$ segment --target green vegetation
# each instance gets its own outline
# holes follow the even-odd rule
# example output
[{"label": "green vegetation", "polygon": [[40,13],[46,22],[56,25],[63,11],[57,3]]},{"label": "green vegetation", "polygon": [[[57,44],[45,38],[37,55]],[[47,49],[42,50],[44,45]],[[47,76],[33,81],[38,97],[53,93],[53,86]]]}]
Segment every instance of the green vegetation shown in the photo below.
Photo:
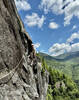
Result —
[{"label": "green vegetation", "polygon": [[76,82],[71,81],[73,80],[67,76],[68,75],[63,74],[63,72],[56,69],[55,66],[59,66],[63,63],[61,63],[54,61],[52,63],[54,67],[49,67],[48,65],[50,65],[50,62],[47,66],[47,62],[44,58],[39,55],[36,55],[40,57],[42,64],[42,71],[41,71],[44,76],[45,69],[46,70],[48,70],[49,74],[49,84],[47,94],[46,100],[79,100],[79,91],[75,83]]},{"label": "green vegetation", "polygon": [[50,84],[48,87],[48,88],[46,100],[53,100],[53,98],[52,93],[53,91]]},{"label": "green vegetation", "polygon": [[75,83],[76,81],[76,83],[79,88],[79,52],[75,52],[77,53],[67,54],[65,54],[58,56],[58,59],[57,57],[55,58],[43,53],[39,53],[42,58],[43,56],[48,66],[52,67],[52,68],[64,73],[66,75],[71,78]]},{"label": "green vegetation", "polygon": [[51,87],[52,88],[48,87],[48,91],[47,98],[48,98],[49,95],[53,97],[51,97],[52,99],[46,99],[49,100],[75,100],[79,99],[79,91],[75,83],[69,78],[64,74],[54,69],[54,71],[50,66],[49,68],[49,75],[50,73],[49,80],[49,85],[51,85]]}]

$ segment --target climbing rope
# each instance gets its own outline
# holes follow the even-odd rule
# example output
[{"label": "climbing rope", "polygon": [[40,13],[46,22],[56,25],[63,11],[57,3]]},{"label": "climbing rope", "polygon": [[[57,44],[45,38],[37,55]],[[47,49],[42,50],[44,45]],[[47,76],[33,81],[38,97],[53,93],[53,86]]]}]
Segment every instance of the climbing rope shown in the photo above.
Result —
[{"label": "climbing rope", "polygon": [[[0,78],[0,85],[3,85],[9,82],[10,80],[10,78],[11,80],[13,76],[17,70],[17,69],[21,63],[24,57],[24,55],[19,62],[16,67],[7,74],[1,77]],[[30,88],[32,88],[36,93],[36,89],[31,85],[32,86],[28,85],[25,85]],[[37,99],[39,97],[37,93],[36,96]]]},{"label": "climbing rope", "polygon": [[[0,84],[4,84],[9,81],[8,80],[10,80],[16,71],[19,66],[21,63],[23,59],[23,56],[15,68],[12,70],[9,73],[1,77],[0,77]],[[12,75],[10,76],[10,75]],[[7,77],[8,76],[8,78]],[[9,78],[9,79],[8,79]]]}]

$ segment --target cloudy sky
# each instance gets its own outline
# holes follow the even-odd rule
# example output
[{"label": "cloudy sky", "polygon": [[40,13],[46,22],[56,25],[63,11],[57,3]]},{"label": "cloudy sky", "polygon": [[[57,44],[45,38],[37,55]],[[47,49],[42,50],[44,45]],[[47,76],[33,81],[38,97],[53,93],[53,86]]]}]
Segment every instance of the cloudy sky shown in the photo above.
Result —
[{"label": "cloudy sky", "polygon": [[64,53],[68,52],[72,52],[79,51],[79,0],[15,0],[15,1],[17,8],[22,20],[24,23],[26,30],[29,34],[32,39],[33,42],[35,46],[35,49],[38,51],[47,53],[53,56],[57,56]]}]

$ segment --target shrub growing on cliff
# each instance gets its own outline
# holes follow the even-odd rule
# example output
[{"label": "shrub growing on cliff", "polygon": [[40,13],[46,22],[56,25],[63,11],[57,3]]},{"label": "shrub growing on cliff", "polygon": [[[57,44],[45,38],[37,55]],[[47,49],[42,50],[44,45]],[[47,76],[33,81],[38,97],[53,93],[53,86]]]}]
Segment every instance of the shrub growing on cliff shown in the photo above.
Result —
[{"label": "shrub growing on cliff", "polygon": [[78,90],[76,85],[69,77],[57,70],[52,68],[53,67],[48,67],[48,66],[44,58],[43,57],[39,57],[41,58],[42,66],[42,73],[44,76],[44,72],[47,70],[49,73],[49,84],[47,94],[46,100],[79,100],[79,90]]},{"label": "shrub growing on cliff", "polygon": [[[50,98],[52,95],[52,99],[53,100],[78,100],[79,98],[79,90],[78,90],[76,85],[72,80],[62,73],[56,70],[51,68],[50,66],[48,72],[49,70],[49,78],[50,76],[49,80],[50,78],[49,83],[51,85],[51,89],[52,93],[48,92],[47,97],[50,93]],[[49,90],[50,90],[49,86],[48,89]],[[47,100],[51,100],[51,99],[47,99]]]},{"label": "shrub growing on cliff", "polygon": [[53,91],[50,84],[48,87],[48,88],[46,100],[54,100],[52,94]]}]

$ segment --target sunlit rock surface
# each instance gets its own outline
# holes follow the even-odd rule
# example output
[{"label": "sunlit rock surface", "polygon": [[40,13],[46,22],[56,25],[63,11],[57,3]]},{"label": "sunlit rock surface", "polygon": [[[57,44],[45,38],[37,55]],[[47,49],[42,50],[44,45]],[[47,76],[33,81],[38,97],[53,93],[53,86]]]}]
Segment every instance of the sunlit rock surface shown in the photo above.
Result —
[{"label": "sunlit rock surface", "polygon": [[15,6],[14,0],[0,0],[0,100],[46,100],[46,96],[48,85],[48,74],[46,71],[43,77],[41,74],[41,64],[42,63],[38,62],[36,55],[35,57],[35,52],[33,47],[32,45],[32,41],[29,36],[27,32],[25,30],[22,21],[21,21],[19,16],[17,12],[17,10]]}]

